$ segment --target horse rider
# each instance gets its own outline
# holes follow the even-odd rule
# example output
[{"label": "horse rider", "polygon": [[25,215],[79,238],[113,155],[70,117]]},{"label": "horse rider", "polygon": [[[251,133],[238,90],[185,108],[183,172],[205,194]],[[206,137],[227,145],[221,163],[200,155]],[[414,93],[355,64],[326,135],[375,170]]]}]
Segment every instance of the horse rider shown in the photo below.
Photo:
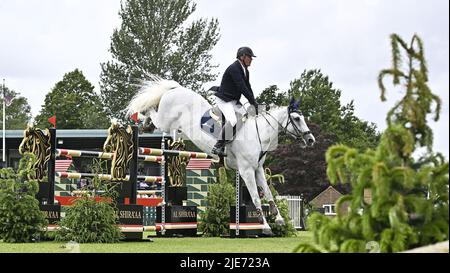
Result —
[{"label": "horse rider", "polygon": [[221,156],[226,156],[225,147],[227,140],[232,142],[233,136],[233,128],[237,122],[236,112],[243,113],[243,108],[240,102],[241,95],[244,95],[250,104],[254,106],[257,115],[257,105],[249,80],[250,77],[248,69],[252,62],[252,58],[256,57],[253,52],[249,47],[240,47],[237,52],[237,60],[228,67],[224,72],[219,90],[215,93],[217,106],[221,111],[225,118],[218,140],[212,150],[212,153]]}]

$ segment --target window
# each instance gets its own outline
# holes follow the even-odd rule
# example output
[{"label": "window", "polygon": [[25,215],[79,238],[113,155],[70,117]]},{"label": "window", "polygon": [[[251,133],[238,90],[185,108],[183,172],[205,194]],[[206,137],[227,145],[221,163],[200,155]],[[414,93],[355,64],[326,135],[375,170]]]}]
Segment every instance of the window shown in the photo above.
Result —
[{"label": "window", "polygon": [[336,215],[335,206],[335,204],[327,204],[323,205],[324,210],[324,214],[327,215]]}]

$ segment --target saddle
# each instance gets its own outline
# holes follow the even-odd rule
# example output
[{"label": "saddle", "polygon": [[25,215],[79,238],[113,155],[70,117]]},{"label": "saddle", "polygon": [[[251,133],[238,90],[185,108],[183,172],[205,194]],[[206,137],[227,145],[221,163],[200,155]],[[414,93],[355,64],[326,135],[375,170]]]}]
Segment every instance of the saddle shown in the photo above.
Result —
[{"label": "saddle", "polygon": [[[218,106],[214,106],[205,112],[201,118],[200,122],[201,130],[212,136],[216,139],[218,139],[222,136],[220,134],[223,125],[226,121],[224,116]],[[237,120],[237,124],[233,128],[233,139],[247,118],[247,115],[243,115],[239,113],[236,113]],[[215,86],[209,89],[212,91],[216,91],[217,93],[219,87]],[[227,141],[230,142],[232,141]]]}]

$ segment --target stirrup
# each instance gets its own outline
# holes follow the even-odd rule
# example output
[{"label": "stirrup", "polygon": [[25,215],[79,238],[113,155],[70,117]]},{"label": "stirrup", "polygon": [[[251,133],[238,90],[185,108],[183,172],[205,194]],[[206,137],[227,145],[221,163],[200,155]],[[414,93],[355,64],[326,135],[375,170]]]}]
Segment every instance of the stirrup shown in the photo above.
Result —
[{"label": "stirrup", "polygon": [[221,157],[226,157],[227,155],[225,151],[225,147],[218,147],[214,146],[211,152],[211,153],[217,155]]}]

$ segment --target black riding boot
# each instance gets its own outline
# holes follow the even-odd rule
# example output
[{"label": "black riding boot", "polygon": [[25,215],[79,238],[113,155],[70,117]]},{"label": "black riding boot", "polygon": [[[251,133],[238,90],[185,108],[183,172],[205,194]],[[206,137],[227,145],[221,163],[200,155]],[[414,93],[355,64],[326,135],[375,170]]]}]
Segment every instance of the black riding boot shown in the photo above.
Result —
[{"label": "black riding boot", "polygon": [[220,137],[222,139],[218,139],[217,143],[216,143],[211,152],[222,157],[226,157],[227,155],[225,152],[225,146],[227,142],[226,139],[226,131],[229,130],[229,129],[231,125],[227,122],[223,125],[223,126],[221,130]]},{"label": "black riding boot", "polygon": [[213,153],[211,154],[215,154],[222,157],[226,157],[225,148],[225,140],[219,139],[213,148],[211,152]]}]

